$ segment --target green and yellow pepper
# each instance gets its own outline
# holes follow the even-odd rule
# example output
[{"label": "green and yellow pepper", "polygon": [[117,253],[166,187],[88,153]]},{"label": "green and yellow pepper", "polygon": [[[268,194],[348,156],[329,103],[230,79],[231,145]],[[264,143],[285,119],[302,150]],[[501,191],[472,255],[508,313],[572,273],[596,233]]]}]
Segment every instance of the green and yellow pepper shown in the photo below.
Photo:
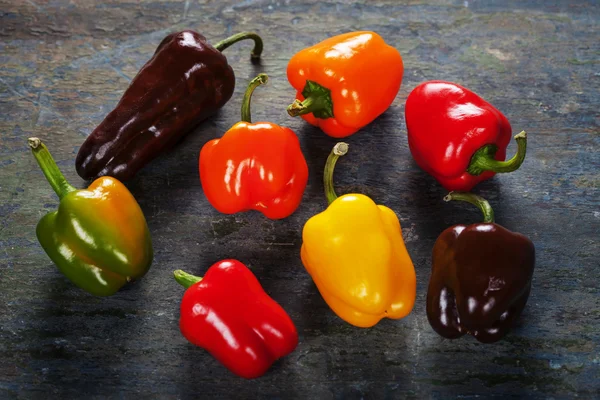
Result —
[{"label": "green and yellow pepper", "polygon": [[153,257],[150,234],[143,213],[133,196],[120,181],[107,176],[98,178],[85,190],[77,190],[67,182],[44,144],[37,138],[29,138],[29,144],[37,161],[50,184],[60,199],[59,210],[47,214],[38,222],[36,233],[39,241],[45,251],[62,273],[76,285],[93,295],[102,296],[112,295],[128,282],[142,277],[149,270]]},{"label": "green and yellow pepper", "polygon": [[371,327],[383,318],[400,319],[409,314],[413,307],[416,294],[416,276],[412,262],[404,244],[399,220],[393,211],[387,207],[376,204],[370,197],[360,194],[347,194],[337,198],[333,186],[333,172],[337,159],[348,151],[347,143],[337,143],[326,162],[324,178],[325,191],[329,204],[327,209],[309,219],[304,226],[301,256],[304,266],[313,279],[325,301],[338,316],[347,322],[358,327]]}]

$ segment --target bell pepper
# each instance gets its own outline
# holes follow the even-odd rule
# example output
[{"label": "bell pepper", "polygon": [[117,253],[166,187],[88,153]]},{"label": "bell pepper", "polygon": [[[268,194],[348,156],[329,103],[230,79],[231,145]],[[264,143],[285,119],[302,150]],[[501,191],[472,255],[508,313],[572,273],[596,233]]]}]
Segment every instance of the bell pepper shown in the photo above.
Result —
[{"label": "bell pepper", "polygon": [[97,179],[85,190],[77,190],[69,184],[54,161],[46,146],[37,138],[29,138],[29,145],[41,169],[60,200],[58,210],[47,214],[39,221],[36,230],[37,238],[46,253],[64,275],[80,288],[94,295],[101,296],[112,295],[128,282],[142,277],[148,270],[153,260],[153,252],[150,235],[143,213],[133,196],[121,182],[111,177],[102,177]]},{"label": "bell pepper", "polygon": [[197,277],[178,270],[174,272],[176,281],[187,289],[181,302],[180,313],[180,330],[184,337],[192,343],[205,349],[220,362],[236,375],[249,379],[262,376],[276,360],[292,352],[298,344],[298,334],[293,322],[283,308],[267,295],[256,278],[246,266],[237,260],[228,259],[218,262],[210,267],[203,278]]},{"label": "bell pepper", "polygon": [[226,132],[222,138],[209,141],[202,147],[199,158],[199,172],[204,193],[211,204],[221,213],[230,214],[248,210],[258,210],[270,219],[280,219],[291,215],[300,204],[308,179],[308,168],[297,137],[291,129],[268,122],[251,123],[250,103],[253,90],[262,83],[266,83],[268,78],[266,74],[260,74],[250,82],[242,103],[242,119]]},{"label": "bell pepper", "polygon": [[296,100],[287,108],[288,114],[294,117],[299,115],[310,124],[320,127],[327,135],[338,138],[349,136],[370,123],[387,110],[394,100],[400,88],[403,74],[403,62],[400,53],[394,48],[386,44],[381,36],[374,32],[366,31],[358,31],[332,37],[299,52],[292,57],[287,67],[287,76],[290,83],[297,91]]},{"label": "bell pepper", "polygon": [[326,210],[310,218],[303,227],[301,255],[302,262],[327,304],[340,318],[357,327],[371,327],[383,318],[400,319],[409,314],[415,302],[416,284],[415,270],[402,238],[400,223],[395,213],[387,207],[376,204],[370,197],[360,194],[348,194],[338,197],[333,187],[333,169],[338,158],[348,151],[347,143],[338,143],[331,152],[326,163],[324,176],[325,192],[329,205]]},{"label": "bell pepper", "polygon": [[517,170],[523,162],[526,154],[527,135],[524,131],[515,136],[518,148],[515,156],[505,162],[506,152],[512,133],[511,125],[505,116],[498,110],[476,94],[461,86],[454,83],[441,81],[429,81],[419,85],[411,92],[406,101],[405,112],[409,147],[415,161],[423,170],[431,175],[447,190],[469,191],[478,183],[492,177],[497,173],[505,173]]},{"label": "bell pepper", "polygon": [[203,35],[190,30],[169,34],[159,45],[154,54],[133,79],[117,105],[85,140],[78,153],[76,160],[76,170],[83,179],[91,179],[103,176],[112,176],[122,181],[130,179],[144,166],[177,143],[200,123],[221,108],[232,96],[235,84],[234,72],[221,51],[240,40],[251,39],[256,43],[251,58],[259,58],[262,51],[262,40],[256,34],[248,32],[240,33],[211,46]]},{"label": "bell pepper", "polygon": [[438,238],[433,248],[432,269],[427,296],[427,316],[430,324],[437,333],[446,338],[452,339],[460,337],[467,333],[473,336],[480,342],[489,343],[497,341],[504,337],[525,306],[530,292],[535,260],[535,248],[531,240],[524,235],[510,231],[494,222],[494,213],[488,202],[472,193],[452,192],[443,200],[460,200],[469,202],[479,207],[484,215],[483,223],[468,225],[455,225],[445,230]]}]

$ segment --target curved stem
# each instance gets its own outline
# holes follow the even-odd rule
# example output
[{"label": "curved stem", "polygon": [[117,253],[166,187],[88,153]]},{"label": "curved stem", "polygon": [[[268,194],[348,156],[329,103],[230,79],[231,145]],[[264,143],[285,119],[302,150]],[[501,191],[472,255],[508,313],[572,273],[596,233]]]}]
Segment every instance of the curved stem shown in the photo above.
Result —
[{"label": "curved stem", "polygon": [[187,273],[182,270],[175,270],[174,273],[175,280],[181,285],[186,288],[188,288],[193,285],[199,282],[203,279],[202,277],[198,277]]},{"label": "curved stem", "polygon": [[304,88],[302,92],[304,98],[303,102],[297,99],[287,107],[287,111],[290,116],[295,117],[301,115],[312,113],[317,118],[326,119],[334,116],[333,113],[333,103],[331,97],[331,91],[324,87],[313,81],[307,80]]},{"label": "curved stem", "polygon": [[334,147],[330,153],[327,159],[324,170],[324,183],[325,195],[329,204],[336,200],[338,196],[336,195],[333,183],[333,174],[336,163],[339,157],[344,155],[347,153],[349,146],[346,142],[338,142]]},{"label": "curved stem", "polygon": [[261,73],[253,79],[250,82],[246,90],[242,101],[241,112],[241,121],[251,123],[251,97],[255,88],[259,86],[268,82],[268,77],[265,73]]},{"label": "curved stem", "polygon": [[517,143],[517,152],[511,159],[504,161],[500,161],[493,159],[498,148],[494,145],[485,146],[477,151],[471,159],[467,172],[476,176],[486,171],[491,171],[497,173],[503,173],[512,172],[518,169],[522,164],[526,156],[527,140],[527,135],[525,131],[522,131],[514,137]]},{"label": "curved stem", "polygon": [[68,193],[76,190],[77,189],[69,184],[57,165],[46,146],[42,142],[39,138],[33,137],[28,139],[28,143],[36,160],[49,183],[60,199],[61,199]]},{"label": "curved stem", "polygon": [[468,202],[478,207],[482,212],[484,217],[483,222],[486,223],[494,223],[494,212],[490,205],[488,201],[481,197],[469,192],[457,192],[453,191],[446,195],[443,200],[447,202],[450,201],[455,200]]},{"label": "curved stem", "polygon": [[263,50],[263,43],[261,37],[257,34],[253,32],[241,32],[223,40],[218,42],[214,46],[217,50],[222,51],[234,44],[242,40],[250,39],[254,41],[254,47],[251,53],[251,59],[259,59],[261,54]]}]

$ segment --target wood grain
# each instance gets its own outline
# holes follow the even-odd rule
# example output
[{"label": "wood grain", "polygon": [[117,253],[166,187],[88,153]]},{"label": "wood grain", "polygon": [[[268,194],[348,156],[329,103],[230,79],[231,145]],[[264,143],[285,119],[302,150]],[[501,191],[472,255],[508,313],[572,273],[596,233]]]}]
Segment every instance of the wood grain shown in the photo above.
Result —
[{"label": "wood grain", "polygon": [[[459,396],[552,398],[600,397],[600,128],[600,46],[598,36],[600,9],[598,1],[447,1],[443,0],[313,1],[136,1],[0,0],[0,377],[0,398],[258,398],[451,398]],[[174,149],[147,167],[128,185],[145,211],[153,237],[155,260],[149,275],[109,299],[95,298],[75,288],[54,267],[37,242],[34,229],[41,216],[59,204],[29,152],[25,140],[33,134],[44,139],[71,182],[80,188],[86,184],[75,174],[74,159],[81,142],[116,104],[128,83],[167,33],[186,28],[197,29],[213,43],[236,31],[257,30],[265,40],[264,58],[258,67],[249,62],[250,44],[239,44],[225,51],[237,75],[233,100]],[[393,106],[371,125],[349,139],[350,153],[339,162],[336,177],[338,192],[361,192],[396,210],[417,272],[418,294],[414,312],[402,321],[386,320],[371,329],[357,329],[343,322],[328,309],[300,262],[301,229],[307,218],[325,208],[320,172],[334,140],[284,112],[294,95],[285,77],[286,61],[299,49],[341,32],[374,29],[402,52],[406,69],[402,88]],[[432,246],[438,234],[452,224],[478,221],[479,215],[472,207],[443,203],[444,190],[414,164],[407,147],[404,108],[406,97],[417,84],[430,78],[454,81],[472,89],[506,113],[516,132],[526,128],[530,138],[527,160],[520,171],[485,182],[475,190],[492,201],[498,223],[531,237],[538,256],[531,297],[518,325],[504,341],[493,345],[481,345],[471,338],[443,341],[429,326],[424,312]],[[203,350],[186,343],[178,331],[179,301],[183,292],[171,277],[175,268],[201,274],[214,262],[227,256],[247,263],[270,294],[288,311],[299,329],[300,344],[294,353],[275,364],[267,375],[251,382],[234,377]],[[202,193],[196,162],[202,143],[219,136],[238,120],[243,87],[258,71],[270,74],[270,83],[256,91],[253,101],[254,120],[281,122],[297,132],[310,167],[309,182],[301,208],[289,219],[273,222],[254,212],[225,217],[212,209]]]}]

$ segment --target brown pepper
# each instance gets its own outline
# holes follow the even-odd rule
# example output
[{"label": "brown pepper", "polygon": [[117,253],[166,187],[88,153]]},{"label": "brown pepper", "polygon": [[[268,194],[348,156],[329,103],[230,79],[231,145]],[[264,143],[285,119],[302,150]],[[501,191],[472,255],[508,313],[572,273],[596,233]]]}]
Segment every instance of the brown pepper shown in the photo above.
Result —
[{"label": "brown pepper", "polygon": [[499,340],[505,335],[525,307],[530,291],[535,261],[535,248],[530,239],[521,234],[512,232],[494,222],[493,211],[486,200],[470,193],[452,192],[444,199],[467,201],[478,206],[484,214],[484,223],[468,225],[456,225],[447,229],[438,237],[433,250],[432,269],[427,296],[427,315],[432,328],[441,336],[451,339],[457,338],[467,333],[473,335],[479,342],[490,343]]},{"label": "brown pepper", "polygon": [[79,150],[76,160],[77,173],[85,180],[107,175],[122,180],[130,179],[143,167],[164,151],[174,145],[201,122],[213,114],[231,98],[235,84],[234,72],[221,51],[239,40],[252,39],[256,43],[251,57],[258,58],[262,50],[262,40],[254,33],[240,33],[211,46],[202,35],[193,31],[188,30],[168,35],[160,44],[151,59],[145,64],[132,81],[116,107],[87,138]]}]

